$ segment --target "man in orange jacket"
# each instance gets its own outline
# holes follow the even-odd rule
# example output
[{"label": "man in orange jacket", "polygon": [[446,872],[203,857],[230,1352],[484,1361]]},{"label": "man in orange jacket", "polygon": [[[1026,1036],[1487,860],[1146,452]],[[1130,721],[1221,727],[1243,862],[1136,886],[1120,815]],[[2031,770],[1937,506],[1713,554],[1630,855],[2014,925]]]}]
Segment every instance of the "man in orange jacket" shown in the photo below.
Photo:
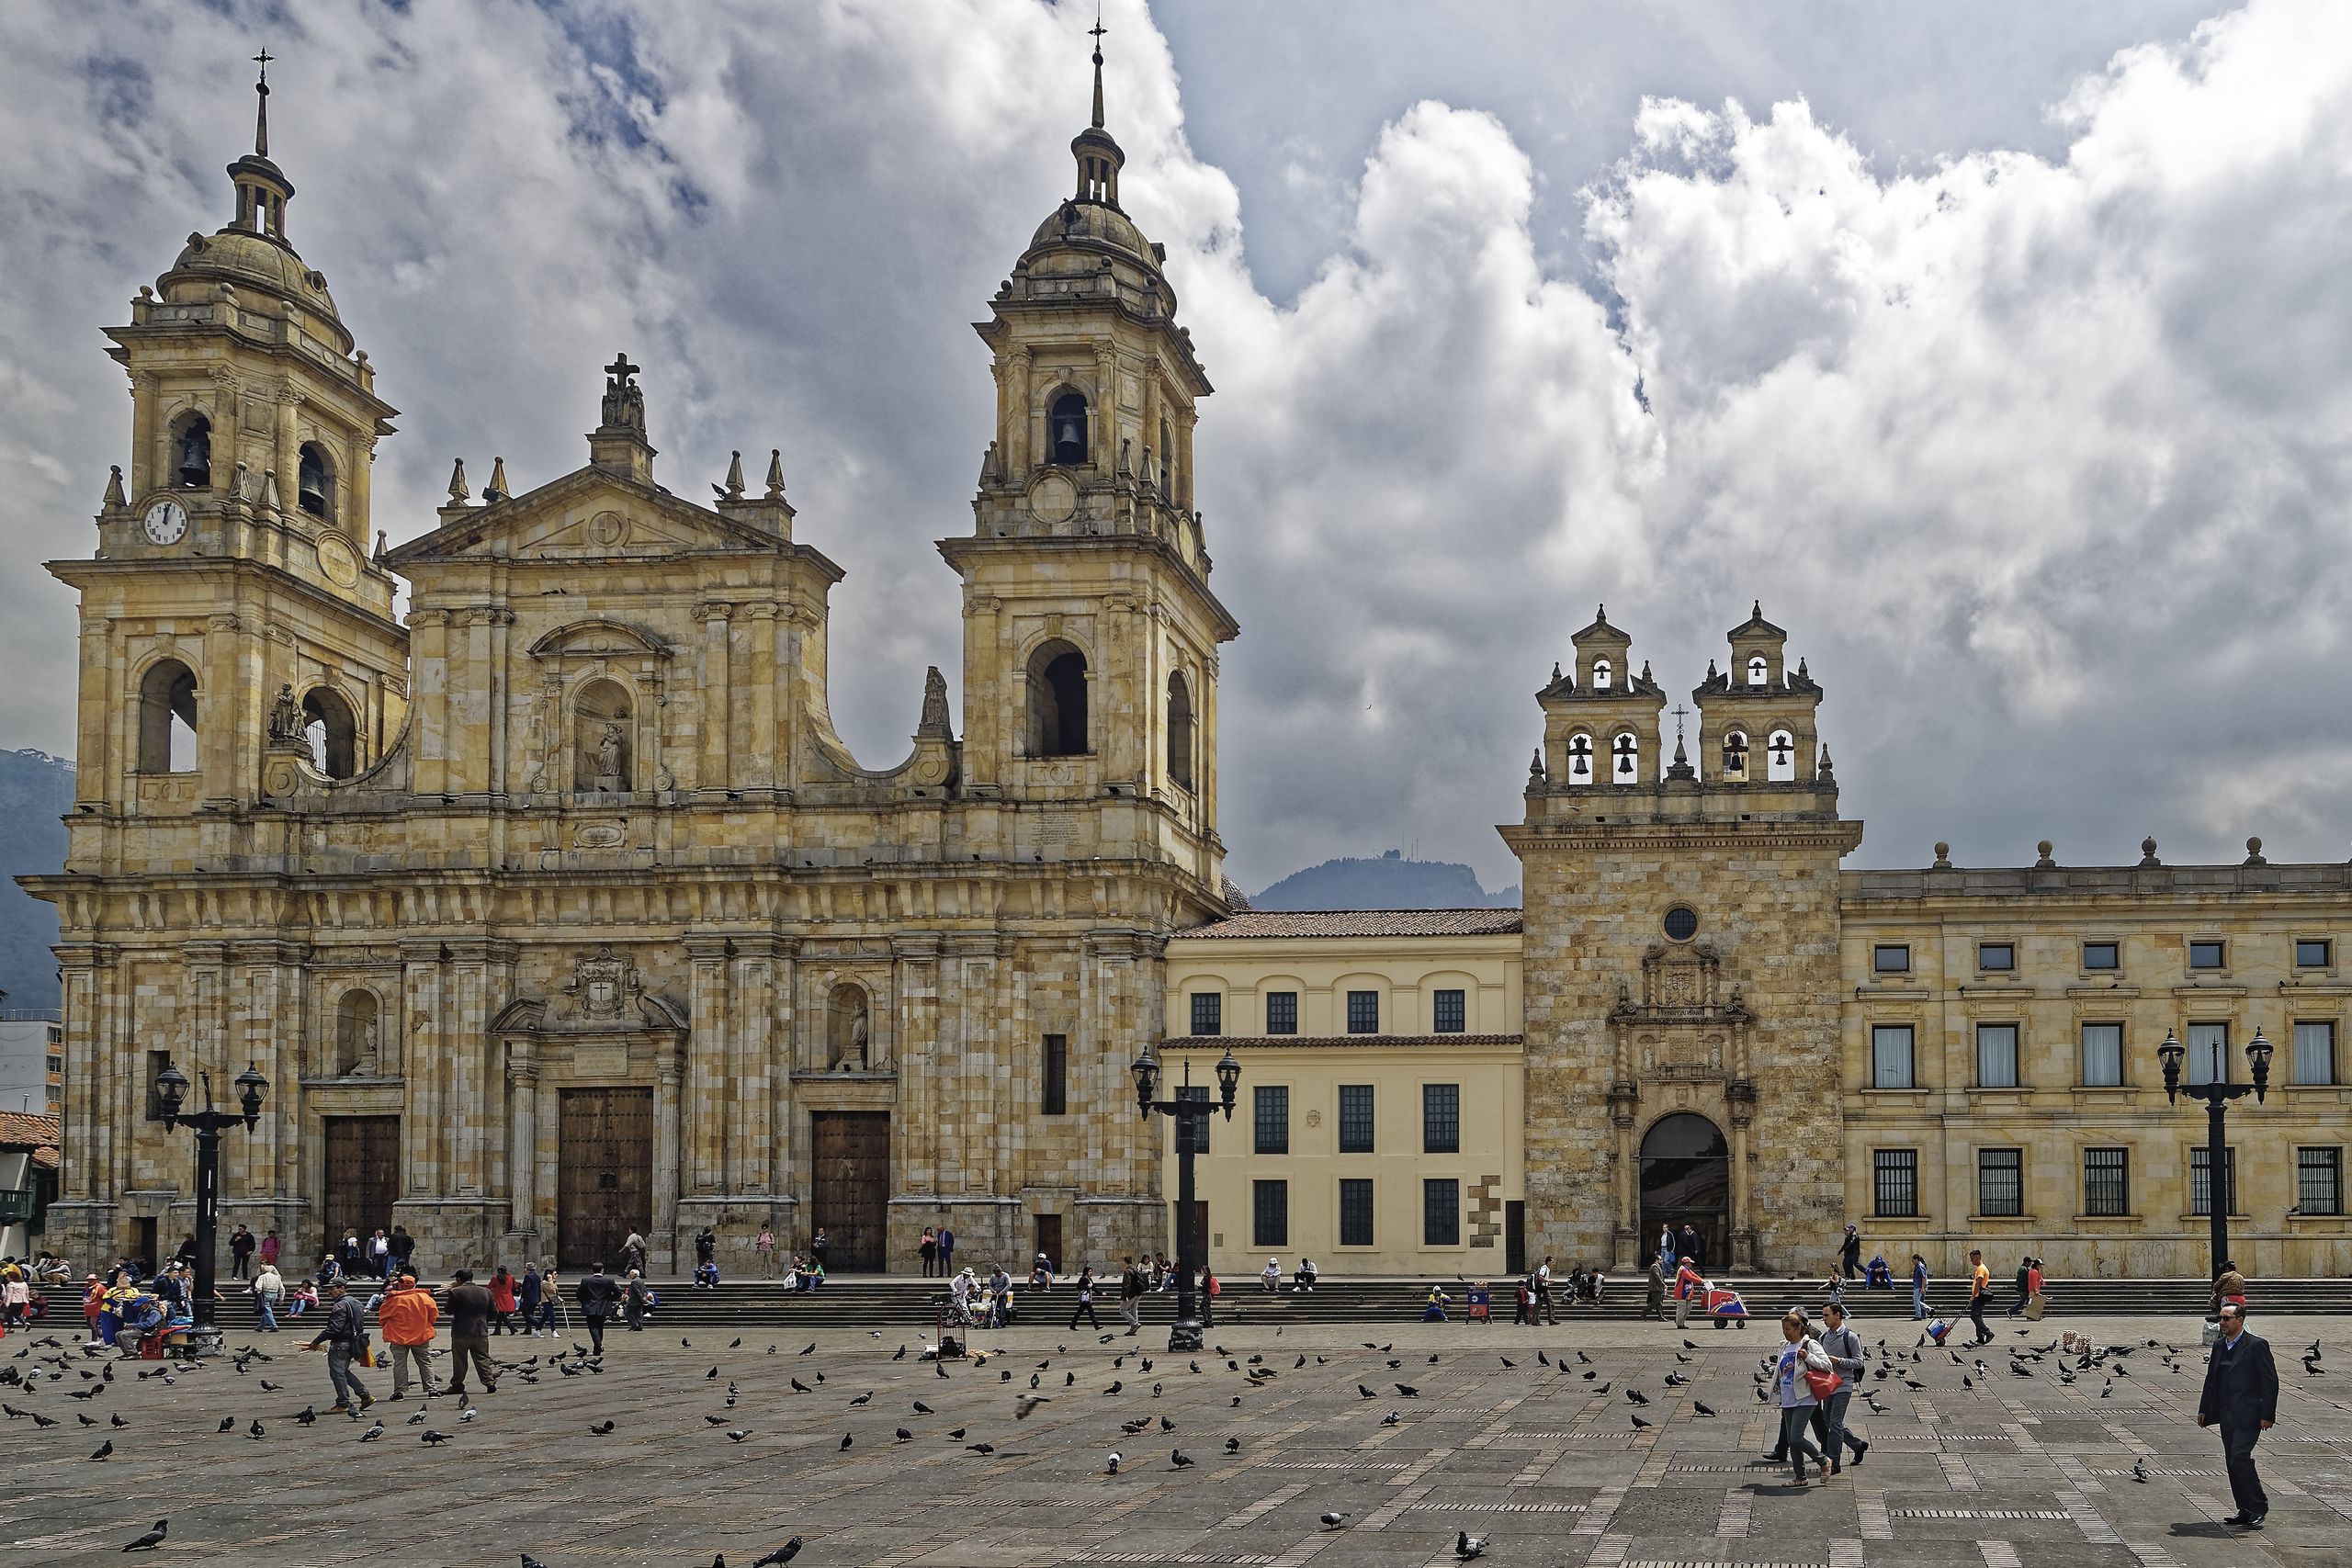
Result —
[{"label": "man in orange jacket", "polygon": [[391,1355],[395,1386],[391,1398],[396,1401],[404,1398],[412,1361],[425,1397],[436,1393],[430,1377],[429,1356],[439,1321],[439,1308],[430,1291],[419,1288],[413,1276],[401,1275],[392,1281],[378,1308],[379,1322]]}]

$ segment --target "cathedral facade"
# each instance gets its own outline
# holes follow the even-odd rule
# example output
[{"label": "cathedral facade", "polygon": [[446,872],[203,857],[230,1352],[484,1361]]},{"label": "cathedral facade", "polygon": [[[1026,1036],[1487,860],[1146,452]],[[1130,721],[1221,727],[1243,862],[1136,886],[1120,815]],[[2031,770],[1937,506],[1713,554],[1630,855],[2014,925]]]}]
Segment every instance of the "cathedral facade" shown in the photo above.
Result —
[{"label": "cathedral facade", "polygon": [[249,1064],[271,1082],[259,1125],[224,1140],[224,1217],[311,1249],[349,1229],[405,1224],[429,1268],[495,1258],[600,1261],[634,1230],[665,1267],[706,1223],[739,1249],[763,1223],[792,1246],[826,1225],[834,1268],[906,1267],[923,1226],[951,1224],[975,1257],[1163,1247],[1156,1127],[1133,1114],[1128,1063],[1159,1016],[1166,936],[1224,911],[1216,807],[1218,656],[1238,627],[1212,591],[1190,460],[1197,405],[1210,391],[1154,247],[1119,207],[1120,148],[1103,128],[1098,55],[1094,123],[1076,138],[1074,190],[1040,225],[978,328],[992,357],[997,412],[969,529],[938,545],[963,586],[963,735],[933,669],[904,760],[867,768],[838,739],[827,707],[828,595],[842,570],[796,534],[777,455],[747,484],[740,458],[709,506],[658,484],[646,397],[625,354],[609,365],[584,467],[517,494],[499,464],[477,494],[459,466],[434,528],[389,550],[370,514],[369,464],[394,415],[325,284],[289,243],[290,179],[267,153],[266,86],[254,152],[230,166],[234,218],[187,246],[109,337],[132,392],[131,447],[108,486],[92,556],[50,566],[81,598],[79,781],[65,873],[27,883],[61,910],[70,1071],[64,1179],[50,1235],[77,1258],[169,1249],[192,1224],[187,1139],[155,1120],[151,1085],[167,1062],[221,1094]]}]

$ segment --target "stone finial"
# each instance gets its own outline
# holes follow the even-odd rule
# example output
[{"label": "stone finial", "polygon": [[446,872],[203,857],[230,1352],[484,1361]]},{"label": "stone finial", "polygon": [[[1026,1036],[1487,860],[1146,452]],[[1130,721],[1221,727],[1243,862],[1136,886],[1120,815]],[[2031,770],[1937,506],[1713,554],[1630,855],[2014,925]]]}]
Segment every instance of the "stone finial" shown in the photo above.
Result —
[{"label": "stone finial", "polygon": [[1809,682],[1809,671],[1806,660],[1801,656],[1797,672],[1797,680],[1801,682]]},{"label": "stone finial", "polygon": [[730,464],[724,484],[714,485],[714,491],[720,498],[728,500],[741,500],[746,489],[739,450],[731,452]]},{"label": "stone finial", "polygon": [[1760,597],[1752,602],[1751,615],[1753,619],[1759,620],[1763,619],[1760,607]]},{"label": "stone finial", "polygon": [[266,509],[274,511],[283,509],[275,468],[264,471],[259,497],[259,504]]},{"label": "stone finial", "polygon": [[1711,658],[1708,668],[1706,679],[1711,685],[1719,678],[1719,671],[1716,660]]},{"label": "stone finial", "polygon": [[1651,682],[1653,679],[1650,662],[1645,660],[1641,671],[1640,680],[1645,682]]},{"label": "stone finial", "polygon": [[776,501],[783,499],[785,488],[784,478],[781,467],[780,449],[772,449],[771,459],[765,480],[766,500]]},{"label": "stone finial", "polygon": [[[1562,678],[1562,671],[1560,663],[1555,660],[1552,670],[1551,678],[1551,683],[1555,686],[1559,683]],[[119,468],[116,471],[119,477]]]},{"label": "stone finial", "polygon": [[1534,750],[1531,763],[1529,781],[1531,788],[1539,785],[1546,782],[1546,773],[1542,750],[1540,747]]},{"label": "stone finial", "polygon": [[377,534],[373,558],[380,563],[386,553],[388,548],[388,533],[379,529]]},{"label": "stone finial", "polygon": [[2161,866],[2163,863],[2157,858],[2157,840],[2152,836],[2143,838],[2141,844],[2142,855],[2139,865],[2143,868],[2150,868]]},{"label": "stone finial", "polygon": [[447,493],[450,503],[462,505],[469,502],[471,493],[466,478],[462,457],[454,460],[452,475],[449,482]]},{"label": "stone finial", "polygon": [[110,472],[102,504],[109,510],[117,510],[127,506],[122,468],[117,465],[110,467]]},{"label": "stone finial", "polygon": [[1938,841],[1934,846],[1934,858],[1931,863],[1931,869],[1941,870],[1952,870],[1952,864],[1950,859],[1950,844],[1945,841]]},{"label": "stone finial", "polygon": [[1820,750],[1816,773],[1818,781],[1825,784],[1835,784],[1834,768],[1828,747],[1824,743]]},{"label": "stone finial", "polygon": [[508,499],[511,493],[502,457],[494,457],[492,473],[483,493],[484,502],[494,504]]},{"label": "stone finial", "polygon": [[2249,837],[2246,840],[2247,856],[2243,863],[2247,866],[2266,865],[2267,862],[2262,854],[2262,840],[2258,837]]},{"label": "stone finial", "polygon": [[2052,856],[2053,846],[2052,840],[2044,840],[2039,841],[2037,845],[2038,859],[2035,864],[2035,869],[2053,869],[2057,866]]}]

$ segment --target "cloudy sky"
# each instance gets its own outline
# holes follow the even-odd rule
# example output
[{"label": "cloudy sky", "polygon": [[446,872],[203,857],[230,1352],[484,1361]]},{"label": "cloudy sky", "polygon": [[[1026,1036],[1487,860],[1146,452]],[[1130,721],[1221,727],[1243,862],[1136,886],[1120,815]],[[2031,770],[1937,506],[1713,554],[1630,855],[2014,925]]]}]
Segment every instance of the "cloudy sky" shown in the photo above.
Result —
[{"label": "cloudy sky", "polygon": [[[1328,855],[1401,844],[1516,879],[1491,825],[1512,818],[1540,718],[1531,696],[1601,599],[1670,692],[1688,691],[1758,596],[1828,693],[1823,722],[1869,863],[2024,862],[2045,835],[2068,863],[2129,862],[2150,831],[2171,860],[2236,855],[2256,832],[2275,860],[2352,853],[2352,8],[2335,0],[1849,3],[1105,0],[1112,128],[1130,154],[1122,194],[1168,263],[1212,379],[1196,456],[1217,588],[1245,626],[1224,663],[1223,822],[1237,880],[1252,888]],[[129,400],[99,335],[192,231],[227,220],[226,164],[251,135],[250,54],[274,51],[273,152],[300,186],[288,224],[404,412],[378,462],[376,522],[399,541],[427,527],[452,458],[502,456],[526,489],[582,463],[605,358],[626,346],[644,374],[662,478],[691,495],[739,448],[783,447],[802,535],[851,570],[834,597],[834,715],[870,765],[902,756],[927,662],[956,668],[956,587],[931,541],[962,530],[991,405],[986,355],[967,327],[1070,177],[1067,141],[1086,115],[1086,6],[1034,0],[773,0],[761,4],[18,0],[0,8],[0,745],[70,750],[74,606],[37,563],[92,548],[91,512],[127,444]]]}]

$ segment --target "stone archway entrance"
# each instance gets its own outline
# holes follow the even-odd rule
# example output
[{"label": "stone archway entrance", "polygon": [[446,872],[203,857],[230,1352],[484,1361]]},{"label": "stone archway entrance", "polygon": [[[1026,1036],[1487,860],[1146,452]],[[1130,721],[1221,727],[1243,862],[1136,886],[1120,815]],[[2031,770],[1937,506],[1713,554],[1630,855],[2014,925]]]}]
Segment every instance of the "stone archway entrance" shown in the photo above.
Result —
[{"label": "stone archway entrance", "polygon": [[1645,1265],[1662,1226],[1669,1224],[1679,1232],[1687,1223],[1696,1230],[1703,1267],[1717,1270],[1732,1265],[1730,1147],[1724,1132],[1712,1121],[1697,1113],[1679,1112],[1665,1116],[1652,1126],[1642,1141],[1639,1156],[1639,1225],[1636,1235],[1636,1258]]}]

